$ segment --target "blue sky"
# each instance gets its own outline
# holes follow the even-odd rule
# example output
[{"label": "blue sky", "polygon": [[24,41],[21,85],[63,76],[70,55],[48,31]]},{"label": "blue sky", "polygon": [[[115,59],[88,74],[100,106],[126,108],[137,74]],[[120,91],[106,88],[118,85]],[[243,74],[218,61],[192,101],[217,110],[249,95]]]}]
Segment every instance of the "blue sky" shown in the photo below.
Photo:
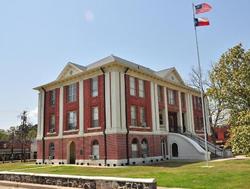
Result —
[{"label": "blue sky", "polygon": [[[20,112],[25,109],[30,111],[30,120],[36,124],[37,92],[31,88],[54,80],[68,61],[86,65],[106,56],[113,54],[157,70],[175,66],[185,81],[189,80],[189,74],[193,65],[197,65],[194,36],[191,3],[199,3],[204,1],[173,0],[69,0],[0,0],[0,64],[1,68],[0,81],[1,85],[0,102],[0,128],[7,128],[18,123]],[[221,54],[231,47],[241,42],[246,49],[250,49],[250,0],[228,1],[224,0],[216,1],[206,1],[214,7],[212,11],[201,16],[209,18],[211,26],[198,28],[198,32],[203,70],[210,70],[211,63],[217,61]]]}]

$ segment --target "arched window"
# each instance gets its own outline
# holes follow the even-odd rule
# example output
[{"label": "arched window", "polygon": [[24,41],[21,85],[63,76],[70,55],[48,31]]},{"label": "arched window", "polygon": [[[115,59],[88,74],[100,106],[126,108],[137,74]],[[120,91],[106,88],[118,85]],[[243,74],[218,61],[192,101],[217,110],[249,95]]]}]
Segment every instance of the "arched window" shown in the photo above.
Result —
[{"label": "arched window", "polygon": [[50,143],[49,146],[49,159],[54,159],[55,153],[55,148],[54,143]]},{"label": "arched window", "polygon": [[178,157],[178,145],[175,143],[173,143],[172,146],[172,156],[174,157]]},{"label": "arched window", "polygon": [[146,139],[143,139],[141,142],[142,158],[143,157],[147,157],[148,155],[148,143]]},{"label": "arched window", "polygon": [[92,144],[92,153],[93,159],[99,159],[99,144],[97,140],[94,140]]},{"label": "arched window", "polygon": [[132,141],[131,147],[132,155],[131,153],[132,157],[133,158],[137,158],[138,156],[138,141],[135,137]]}]

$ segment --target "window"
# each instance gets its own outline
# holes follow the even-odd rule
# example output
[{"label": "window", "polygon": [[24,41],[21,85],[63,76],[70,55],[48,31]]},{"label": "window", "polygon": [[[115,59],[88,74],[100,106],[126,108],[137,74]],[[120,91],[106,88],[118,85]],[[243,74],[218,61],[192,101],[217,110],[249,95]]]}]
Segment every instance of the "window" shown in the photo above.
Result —
[{"label": "window", "polygon": [[68,112],[68,130],[72,130],[76,129],[77,123],[77,116],[75,111],[70,111],[72,112]]},{"label": "window", "polygon": [[140,107],[140,123],[142,127],[146,127],[146,123],[145,114],[145,108],[144,107]]},{"label": "window", "polygon": [[135,106],[131,106],[131,124],[132,126],[136,126],[137,125],[136,112],[136,107]]},{"label": "window", "polygon": [[56,99],[56,90],[51,90],[50,93],[50,105],[55,105]]},{"label": "window", "polygon": [[93,107],[92,110],[92,127],[94,128],[99,126],[99,120],[98,107]]},{"label": "window", "polygon": [[74,84],[72,84],[68,86],[68,102],[72,102],[76,101],[77,90],[77,86],[76,83]]},{"label": "window", "polygon": [[54,151],[55,153],[55,148],[54,143],[50,143],[49,146],[49,159],[51,159],[51,160],[55,158],[55,154]]},{"label": "window", "polygon": [[175,103],[175,98],[174,91],[169,89],[168,92],[168,104],[174,105]]},{"label": "window", "polygon": [[161,102],[163,102],[162,91],[162,86],[159,86],[158,84],[157,89],[158,101]]},{"label": "window", "polygon": [[130,95],[135,96],[136,94],[135,82],[135,78],[130,76],[129,78],[130,84]]},{"label": "window", "polygon": [[99,159],[99,144],[97,140],[95,140],[92,144],[92,153],[93,159]]},{"label": "window", "polygon": [[160,126],[164,125],[164,118],[163,120],[164,117],[164,113],[163,115],[164,111],[159,109],[159,122]]},{"label": "window", "polygon": [[91,79],[91,83],[92,97],[94,97],[98,96],[98,77],[93,78]]},{"label": "window", "polygon": [[148,155],[148,143],[146,139],[143,139],[141,143],[142,157],[147,157]]},{"label": "window", "polygon": [[132,157],[133,158],[137,158],[138,156],[138,140],[137,139],[133,139],[131,146],[131,150],[132,154],[131,153]]},{"label": "window", "polygon": [[53,114],[51,114],[50,119],[49,132],[51,133],[55,132],[55,115]]},{"label": "window", "polygon": [[139,97],[143,98],[145,96],[144,85],[144,81],[143,80],[139,80]]}]

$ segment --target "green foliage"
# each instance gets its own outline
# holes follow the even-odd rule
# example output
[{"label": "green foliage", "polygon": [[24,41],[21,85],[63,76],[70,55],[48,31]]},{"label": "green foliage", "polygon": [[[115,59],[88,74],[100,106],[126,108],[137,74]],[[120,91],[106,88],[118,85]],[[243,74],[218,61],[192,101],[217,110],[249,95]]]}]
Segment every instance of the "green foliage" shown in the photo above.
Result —
[{"label": "green foliage", "polygon": [[0,141],[4,141],[8,140],[8,133],[4,130],[0,129]]},{"label": "green foliage", "polygon": [[250,51],[245,52],[241,44],[239,44],[231,49],[227,52],[222,55],[220,60],[214,67],[210,75],[210,80],[214,83],[216,83],[216,85],[209,89],[209,94],[212,95],[216,94],[215,98],[220,98],[223,100],[222,107],[230,110],[234,113],[238,113],[244,111],[249,110],[250,104]]},{"label": "green foliage", "polygon": [[240,126],[231,127],[230,132],[231,137],[230,138],[228,142],[231,144],[233,153],[238,154],[250,154],[250,126],[244,125]]},{"label": "green foliage", "polygon": [[210,79],[212,84],[208,91],[208,95],[218,101],[220,101],[220,105],[219,108],[223,109],[229,112],[230,116],[229,123],[231,127],[229,144],[232,148],[235,153],[249,153],[250,149],[250,137],[249,139],[250,131],[250,50],[246,51],[240,44],[232,48],[222,55],[219,61],[213,68],[210,74]]},{"label": "green foliage", "polygon": [[28,134],[27,136],[29,140],[35,139],[37,135],[37,125],[33,125],[35,126],[31,126],[29,129]]}]

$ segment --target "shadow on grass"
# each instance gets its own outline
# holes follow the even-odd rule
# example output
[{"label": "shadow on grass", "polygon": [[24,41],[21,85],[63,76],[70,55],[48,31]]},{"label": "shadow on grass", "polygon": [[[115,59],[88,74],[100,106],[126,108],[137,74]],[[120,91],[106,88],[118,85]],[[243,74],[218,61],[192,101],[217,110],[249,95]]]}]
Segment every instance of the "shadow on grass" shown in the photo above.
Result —
[{"label": "shadow on grass", "polygon": [[147,166],[154,167],[182,167],[182,166],[194,164],[202,162],[203,161],[192,161],[176,160],[170,160],[168,161],[159,163],[151,165],[147,165]]}]

